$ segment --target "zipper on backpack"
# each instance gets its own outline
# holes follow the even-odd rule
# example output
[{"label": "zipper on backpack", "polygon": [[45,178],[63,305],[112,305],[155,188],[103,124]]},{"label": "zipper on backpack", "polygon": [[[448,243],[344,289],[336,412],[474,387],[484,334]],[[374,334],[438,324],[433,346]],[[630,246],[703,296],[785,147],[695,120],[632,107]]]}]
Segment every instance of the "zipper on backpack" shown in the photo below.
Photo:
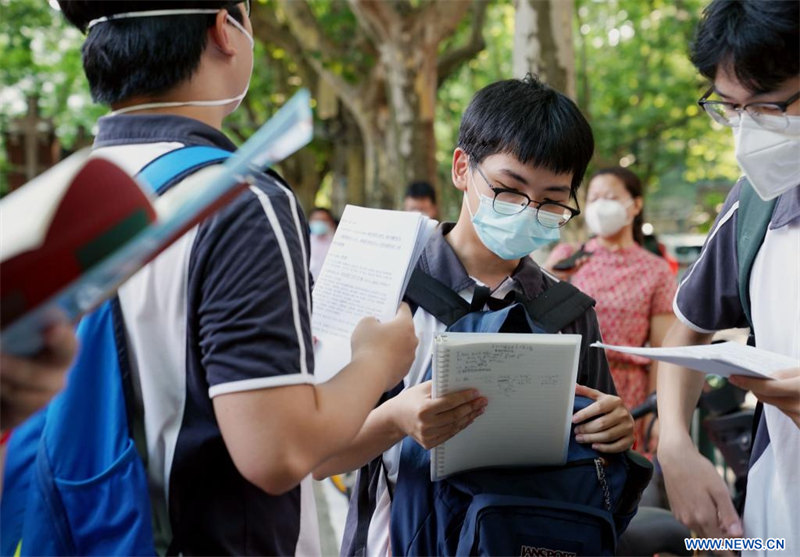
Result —
[{"label": "zipper on backpack", "polygon": [[605,460],[599,457],[594,459],[595,470],[598,480],[603,492],[604,505],[605,505],[607,511],[612,512],[612,508],[610,491],[607,480],[605,470]]}]

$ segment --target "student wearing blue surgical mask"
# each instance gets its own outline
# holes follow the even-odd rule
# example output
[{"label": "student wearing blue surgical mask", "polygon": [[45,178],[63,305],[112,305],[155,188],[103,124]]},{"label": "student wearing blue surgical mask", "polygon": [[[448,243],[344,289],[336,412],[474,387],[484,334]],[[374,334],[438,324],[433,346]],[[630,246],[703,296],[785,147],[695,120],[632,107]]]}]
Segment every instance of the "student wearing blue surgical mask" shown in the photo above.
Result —
[{"label": "student wearing blue surgical mask", "polygon": [[323,263],[331,244],[337,225],[337,221],[329,209],[320,207],[315,207],[309,214],[310,248],[310,264],[309,269],[314,279],[318,278]]},{"label": "student wearing blue surgical mask", "polygon": [[[464,112],[451,165],[452,184],[464,195],[458,221],[439,224],[421,255],[417,268],[459,295],[478,312],[509,302],[516,293],[532,299],[556,282],[527,255],[541,245],[558,240],[561,228],[579,213],[575,195],[594,149],[592,130],[573,101],[532,77],[495,82],[478,91]],[[445,330],[445,324],[420,307],[414,313],[415,330],[420,340],[414,363],[404,381],[371,414],[349,448],[316,469],[317,478],[350,470],[382,462],[385,472],[375,477],[361,473],[358,493],[369,494],[350,509],[341,555],[391,555],[390,538],[391,494],[404,485],[398,483],[401,441],[408,435],[427,449],[439,445],[480,418],[487,406],[496,403],[469,389],[432,399],[430,381],[423,380],[431,360],[433,336]],[[576,393],[596,400],[586,410],[601,418],[577,427],[578,440],[600,451],[613,453],[627,450],[633,442],[633,420],[616,393],[604,354],[587,346],[600,337],[595,312],[590,309],[562,330],[583,335]]]}]

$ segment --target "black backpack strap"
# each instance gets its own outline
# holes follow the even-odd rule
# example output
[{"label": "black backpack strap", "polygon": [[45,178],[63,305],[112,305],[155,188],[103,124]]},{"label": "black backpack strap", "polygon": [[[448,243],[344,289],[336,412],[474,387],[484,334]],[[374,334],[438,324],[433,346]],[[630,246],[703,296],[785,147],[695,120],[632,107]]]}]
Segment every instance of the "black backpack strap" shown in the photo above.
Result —
[{"label": "black backpack strap", "polygon": [[595,300],[566,281],[560,281],[545,290],[532,300],[529,300],[519,296],[517,301],[524,305],[529,316],[548,333],[556,333],[574,321],[595,305]]},{"label": "black backpack strap", "polygon": [[137,451],[146,469],[148,462],[144,421],[144,411],[137,396],[129,357],[124,325],[124,321],[119,299],[116,295],[111,301],[111,308],[115,340],[117,351],[124,395],[129,433],[134,442]]},{"label": "black backpack strap", "polygon": [[736,227],[739,297],[744,312],[752,331],[752,322],[749,293],[749,284],[753,263],[766,235],[769,223],[772,216],[776,200],[764,201],[759,198],[748,181],[742,178],[741,185]]},{"label": "black backpack strap", "polygon": [[[360,557],[366,555],[369,526],[377,504],[377,497],[380,478],[383,477],[391,499],[393,498],[393,490],[388,477],[388,473],[383,463],[383,454],[381,454],[360,468],[354,493],[351,497],[350,508],[348,513],[346,529],[353,532],[351,544],[346,533],[343,541],[341,555]],[[398,394],[404,390],[404,382],[402,381],[392,389],[382,395],[376,407]],[[356,515],[355,525],[351,521],[351,513]],[[355,503],[355,513],[351,512]]]},{"label": "black backpack strap", "polygon": [[413,272],[404,297],[414,310],[419,306],[432,315],[439,321],[449,326],[471,311],[470,304],[446,285],[417,268]]},{"label": "black backpack strap", "polygon": [[[556,333],[574,321],[595,305],[595,300],[565,281],[561,281],[548,288],[531,301],[518,294],[515,299],[524,306],[529,316],[548,333]],[[488,289],[484,293],[480,289],[485,287],[477,287],[473,300],[479,300],[480,307],[474,307],[446,285],[417,268],[413,273],[406,291],[405,298],[414,311],[418,306],[422,308],[448,327],[470,312],[478,311],[483,307]]]}]

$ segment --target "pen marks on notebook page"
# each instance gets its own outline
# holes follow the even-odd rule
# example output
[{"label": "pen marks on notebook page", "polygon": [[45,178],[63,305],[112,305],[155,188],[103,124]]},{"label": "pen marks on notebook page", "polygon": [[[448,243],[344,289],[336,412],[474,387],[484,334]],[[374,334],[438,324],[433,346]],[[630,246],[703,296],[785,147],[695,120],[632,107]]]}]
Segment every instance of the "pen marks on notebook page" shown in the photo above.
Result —
[{"label": "pen marks on notebook page", "polygon": [[459,385],[469,385],[490,390],[496,394],[511,396],[519,390],[524,390],[531,384],[541,388],[556,387],[562,380],[558,373],[550,373],[541,369],[527,373],[518,368],[530,353],[544,348],[521,343],[519,344],[496,344],[489,347],[485,345],[473,347],[460,347],[451,354],[455,359],[452,376],[453,390]]}]

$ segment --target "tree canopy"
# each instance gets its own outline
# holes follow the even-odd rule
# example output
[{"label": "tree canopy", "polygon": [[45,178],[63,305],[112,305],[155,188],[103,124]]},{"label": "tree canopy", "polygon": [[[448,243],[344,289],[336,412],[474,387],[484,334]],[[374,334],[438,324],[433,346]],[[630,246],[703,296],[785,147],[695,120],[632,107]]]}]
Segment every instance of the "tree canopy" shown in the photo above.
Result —
[{"label": "tree canopy", "polygon": [[[495,80],[512,77],[516,4],[497,0],[391,0],[337,0],[329,3],[300,0],[259,0],[253,3],[252,17],[256,42],[256,64],[249,94],[239,111],[226,121],[226,130],[237,142],[246,137],[301,85],[312,90],[317,121],[314,143],[280,167],[308,210],[316,202],[340,208],[348,202],[392,207],[410,179],[427,178],[439,186],[445,217],[455,217],[461,197],[450,185],[449,166],[461,114],[476,90]],[[554,27],[552,32],[571,33],[575,62],[576,100],[593,125],[597,146],[591,169],[620,164],[636,171],[648,186],[648,214],[655,220],[681,230],[707,226],[724,193],[739,173],[732,155],[730,132],[712,124],[695,103],[705,85],[688,59],[689,45],[705,0],[574,0],[572,29]],[[25,95],[38,94],[41,114],[54,120],[60,141],[69,148],[82,125],[88,130],[107,109],[91,103],[80,62],[81,33],[68,27],[55,8],[37,0],[0,0],[0,46],[4,55],[0,73],[0,128],[25,111]],[[0,190],[4,187],[7,166],[4,148],[0,150]]]}]

